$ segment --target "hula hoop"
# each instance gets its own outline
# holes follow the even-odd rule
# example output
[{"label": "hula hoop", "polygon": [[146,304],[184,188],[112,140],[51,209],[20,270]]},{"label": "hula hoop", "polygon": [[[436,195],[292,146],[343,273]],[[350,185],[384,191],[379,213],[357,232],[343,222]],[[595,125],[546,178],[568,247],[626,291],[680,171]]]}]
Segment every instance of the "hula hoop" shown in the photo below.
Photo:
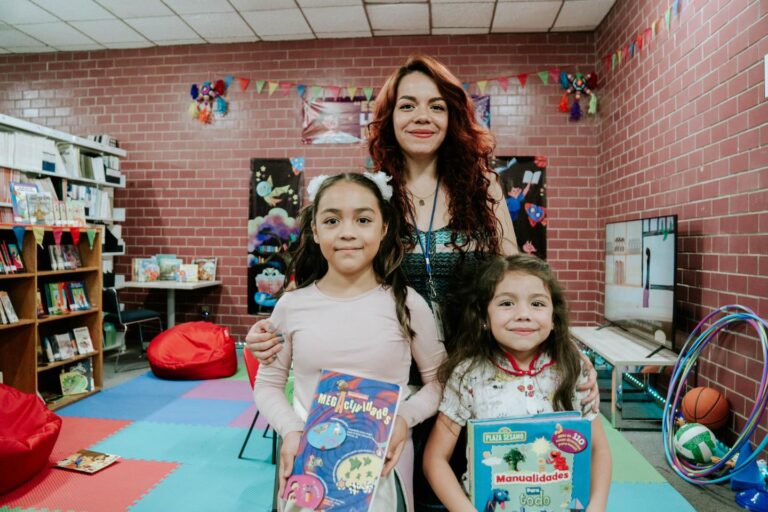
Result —
[{"label": "hula hoop", "polygon": [[[722,483],[730,479],[731,475],[754,461],[760,453],[768,444],[767,435],[748,458],[738,461],[732,470],[719,477],[711,475],[720,471],[728,461],[738,453],[757,427],[768,405],[768,322],[759,317],[749,308],[738,305],[728,305],[712,311],[702,320],[690,334],[679,355],[671,376],[662,421],[662,434],[665,457],[668,463],[679,476],[689,483],[703,485]],[[735,444],[722,458],[719,462],[704,466],[693,464],[679,457],[674,448],[674,417],[684,389],[684,383],[704,348],[724,329],[732,324],[745,322],[757,331],[762,345],[763,359],[763,371],[757,397],[751,413]],[[704,331],[703,326],[712,318],[721,315]]]}]

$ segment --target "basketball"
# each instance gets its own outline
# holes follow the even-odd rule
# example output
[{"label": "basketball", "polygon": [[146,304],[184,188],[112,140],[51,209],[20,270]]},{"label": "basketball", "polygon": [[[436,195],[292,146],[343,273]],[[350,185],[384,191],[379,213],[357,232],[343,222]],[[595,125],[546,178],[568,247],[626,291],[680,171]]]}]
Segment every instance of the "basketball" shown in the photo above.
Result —
[{"label": "basketball", "polygon": [[694,423],[689,423],[684,425],[675,433],[674,440],[674,447],[676,452],[685,459],[702,464],[710,463],[717,444],[715,436],[708,428],[700,424]]},{"label": "basketball", "polygon": [[699,423],[711,429],[717,429],[722,427],[727,422],[730,408],[726,397],[719,391],[715,389],[707,387],[696,387],[685,394],[681,405],[682,413],[686,421],[690,423]]}]

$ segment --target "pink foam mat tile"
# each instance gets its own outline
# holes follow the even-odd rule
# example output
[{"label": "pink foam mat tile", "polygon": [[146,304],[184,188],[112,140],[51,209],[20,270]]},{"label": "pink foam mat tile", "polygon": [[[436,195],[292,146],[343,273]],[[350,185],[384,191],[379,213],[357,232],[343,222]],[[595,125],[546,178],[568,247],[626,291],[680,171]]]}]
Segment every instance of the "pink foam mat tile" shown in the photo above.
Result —
[{"label": "pink foam mat tile", "polygon": [[248,381],[234,380],[212,380],[206,381],[186,392],[182,397],[187,398],[209,399],[232,400],[253,401],[253,392]]},{"label": "pink foam mat tile", "polygon": [[[256,412],[256,407],[253,405],[229,423],[227,426],[237,428],[249,428]],[[263,431],[267,424],[266,418],[261,413],[255,424],[254,429]]]},{"label": "pink foam mat tile", "polygon": [[178,467],[177,463],[123,459],[93,475],[66,470],[48,468],[27,483],[8,494],[0,497],[0,506],[56,510],[76,510],[80,512],[102,512],[106,510],[126,510],[133,504],[140,499]]},{"label": "pink foam mat tile", "polygon": [[121,430],[132,423],[131,421],[73,417],[64,416],[61,431],[50,457],[52,463],[67,457],[78,450],[91,447]]}]

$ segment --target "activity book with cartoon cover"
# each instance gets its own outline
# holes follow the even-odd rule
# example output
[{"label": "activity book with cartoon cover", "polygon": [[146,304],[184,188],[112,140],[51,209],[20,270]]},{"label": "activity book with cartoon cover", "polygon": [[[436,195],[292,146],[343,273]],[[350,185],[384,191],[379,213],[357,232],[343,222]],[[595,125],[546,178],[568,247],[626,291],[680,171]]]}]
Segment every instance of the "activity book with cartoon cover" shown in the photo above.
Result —
[{"label": "activity book with cartoon cover", "polygon": [[77,471],[91,474],[99,471],[118,461],[120,457],[116,455],[82,449],[73,454],[57,462],[55,467]]},{"label": "activity book with cartoon cover", "polygon": [[286,485],[283,498],[307,509],[325,511],[365,512],[369,509],[383,466],[396,415],[400,392],[399,385],[323,369],[300,441],[292,475]]},{"label": "activity book with cartoon cover", "polygon": [[524,417],[478,420],[469,420],[468,425],[469,469],[470,499],[478,511],[503,509],[507,512],[539,511],[585,510],[589,501],[591,470],[591,423],[577,412],[565,411]]}]

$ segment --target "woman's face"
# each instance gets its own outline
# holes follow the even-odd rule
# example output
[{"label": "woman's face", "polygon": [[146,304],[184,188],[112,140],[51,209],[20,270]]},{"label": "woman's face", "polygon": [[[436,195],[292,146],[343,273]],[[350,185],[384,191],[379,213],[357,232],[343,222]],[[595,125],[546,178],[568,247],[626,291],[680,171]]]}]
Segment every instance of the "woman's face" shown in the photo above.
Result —
[{"label": "woman's face", "polygon": [[399,83],[393,120],[395,135],[401,149],[406,156],[412,159],[418,159],[434,157],[445,138],[448,125],[448,109],[446,101],[442,98],[436,84],[426,75],[420,72],[414,72],[403,77]]}]

